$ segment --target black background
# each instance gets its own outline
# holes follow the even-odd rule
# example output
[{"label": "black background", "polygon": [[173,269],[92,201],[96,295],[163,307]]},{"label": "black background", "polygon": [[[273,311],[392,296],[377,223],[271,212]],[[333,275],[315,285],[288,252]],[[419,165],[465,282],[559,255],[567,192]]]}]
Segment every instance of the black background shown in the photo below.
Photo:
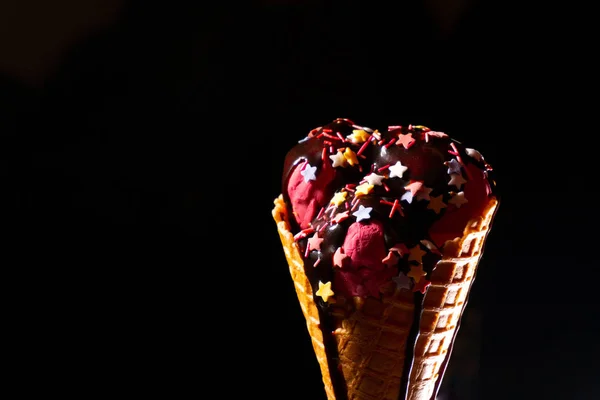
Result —
[{"label": "black background", "polygon": [[5,294],[3,330],[10,335],[11,377],[21,390],[61,394],[117,393],[208,396],[208,388],[220,391],[219,398],[324,398],[318,370],[270,213],[273,199],[280,193],[281,166],[285,152],[311,129],[341,116],[380,130],[390,124],[421,124],[447,133],[483,153],[496,170],[502,202],[470,302],[472,325],[464,328],[463,342],[476,343],[461,356],[478,365],[472,377],[453,388],[457,399],[597,399],[598,314],[595,288],[598,277],[595,243],[598,200],[595,190],[594,117],[595,82],[589,13],[560,3],[538,6],[489,1],[380,3],[372,2],[263,1],[256,4],[211,6],[133,1],[62,1],[50,7],[42,1],[4,2],[0,9],[0,216]]}]

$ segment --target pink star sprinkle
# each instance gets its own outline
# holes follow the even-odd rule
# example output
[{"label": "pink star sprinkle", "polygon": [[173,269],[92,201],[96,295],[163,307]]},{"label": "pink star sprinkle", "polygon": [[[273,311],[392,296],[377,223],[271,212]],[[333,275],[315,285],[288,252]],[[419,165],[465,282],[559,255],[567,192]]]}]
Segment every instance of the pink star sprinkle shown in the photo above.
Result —
[{"label": "pink star sprinkle", "polygon": [[308,247],[309,251],[314,250],[320,250],[321,243],[325,240],[324,239],[318,237],[318,232],[316,232],[312,237],[308,239]]},{"label": "pink star sprinkle", "polygon": [[402,145],[405,149],[409,149],[416,141],[415,140],[412,136],[412,132],[407,134],[399,134],[398,137],[398,141],[395,143],[398,145]]},{"label": "pink star sprinkle", "polygon": [[349,217],[349,213],[348,211],[344,211],[344,212],[339,213],[331,220],[334,222],[338,224]]},{"label": "pink star sprinkle", "polygon": [[399,253],[399,255],[403,257],[404,255],[409,254],[410,251],[404,243],[399,243],[390,248],[390,251],[394,251]]},{"label": "pink star sprinkle", "polygon": [[396,266],[399,260],[399,256],[393,251],[389,251],[387,256],[383,259],[382,258],[382,263],[388,266],[388,267],[392,267]]},{"label": "pink star sprinkle", "polygon": [[333,262],[334,266],[341,268],[344,266],[344,261],[349,259],[349,256],[346,255],[342,247],[338,247],[334,254],[333,258]]}]

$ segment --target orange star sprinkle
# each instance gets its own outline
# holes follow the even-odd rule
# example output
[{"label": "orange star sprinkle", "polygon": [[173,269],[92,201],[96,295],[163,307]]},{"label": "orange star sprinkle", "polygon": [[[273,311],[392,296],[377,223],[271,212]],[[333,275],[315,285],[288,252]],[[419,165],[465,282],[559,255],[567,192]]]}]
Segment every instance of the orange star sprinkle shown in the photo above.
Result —
[{"label": "orange star sprinkle", "polygon": [[353,143],[358,144],[366,142],[370,137],[370,134],[364,130],[360,129],[356,129],[355,131],[354,129],[352,134],[347,136],[347,140],[348,139]]},{"label": "orange star sprinkle", "polygon": [[360,197],[366,195],[367,195],[371,192],[374,187],[374,186],[368,183],[364,183],[356,187],[356,191],[355,193],[356,197]]},{"label": "orange star sprinkle", "polygon": [[352,166],[357,165],[358,163],[358,159],[355,153],[348,147],[347,147],[343,154],[344,157],[348,163],[349,164]]}]

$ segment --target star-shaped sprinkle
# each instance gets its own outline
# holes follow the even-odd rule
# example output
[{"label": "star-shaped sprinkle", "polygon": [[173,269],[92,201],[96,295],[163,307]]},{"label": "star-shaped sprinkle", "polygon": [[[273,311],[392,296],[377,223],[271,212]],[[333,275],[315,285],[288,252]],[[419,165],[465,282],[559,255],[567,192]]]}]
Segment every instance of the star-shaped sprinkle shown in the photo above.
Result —
[{"label": "star-shaped sprinkle", "polygon": [[428,188],[423,185],[419,191],[417,193],[415,197],[418,200],[430,200],[430,196],[429,196],[432,190],[431,188]]},{"label": "star-shaped sprinkle", "polygon": [[359,205],[359,209],[355,212],[352,215],[356,217],[357,222],[361,221],[362,220],[370,219],[370,212],[372,211],[372,207],[364,207],[363,205]]},{"label": "star-shaped sprinkle", "polygon": [[364,183],[360,185],[359,184],[356,188],[355,195],[357,197],[361,197],[370,193],[374,187],[374,186],[368,183]]},{"label": "star-shaped sprinkle", "polygon": [[390,170],[389,177],[392,178],[396,177],[400,178],[403,178],[403,173],[407,171],[407,167],[402,165],[401,161],[397,161],[396,164],[393,165],[389,167],[389,172]]},{"label": "star-shaped sprinkle", "polygon": [[407,274],[407,276],[413,278],[415,282],[417,282],[418,283],[421,279],[427,275],[426,273],[423,269],[421,265],[417,266],[412,265],[414,266],[410,266],[410,270]]},{"label": "star-shaped sprinkle", "polygon": [[329,298],[335,294],[332,290],[331,287],[331,282],[322,283],[320,280],[318,284],[319,285],[319,289],[317,290],[316,295],[322,297],[323,301],[327,302]]},{"label": "star-shaped sprinkle", "polygon": [[355,129],[352,134],[347,136],[347,140],[348,138],[352,143],[357,144],[363,143],[367,141],[370,137],[370,134],[366,131],[362,129]]},{"label": "star-shaped sprinkle", "polygon": [[335,193],[333,199],[332,197],[331,204],[332,204],[338,207],[343,204],[346,200],[347,194],[347,192],[337,192],[338,193]]},{"label": "star-shaped sprinkle", "polygon": [[315,173],[317,168],[316,166],[312,166],[308,163],[305,168],[300,172],[303,177],[305,182],[316,180],[316,176]]},{"label": "star-shaped sprinkle", "polygon": [[438,195],[440,196],[435,196],[430,198],[430,201],[427,207],[427,208],[432,210],[437,214],[441,213],[441,209],[447,207],[447,206],[443,201],[443,195]]},{"label": "star-shaped sprinkle", "polygon": [[345,253],[342,247],[338,247],[333,256],[333,265],[337,267],[342,268],[344,265],[344,261],[349,259],[349,256],[345,254]]},{"label": "star-shaped sprinkle", "polygon": [[434,137],[443,138],[447,137],[449,136],[445,133],[436,131],[429,131],[426,133],[430,136]]},{"label": "star-shaped sprinkle", "polygon": [[370,173],[364,178],[369,184],[375,186],[375,185],[380,186],[382,185],[382,180],[385,179],[385,176],[376,174],[377,173]]},{"label": "star-shaped sprinkle", "polygon": [[349,213],[348,211],[344,211],[344,212],[339,213],[331,220],[334,222],[338,224],[349,217]]},{"label": "star-shaped sprinkle", "polygon": [[468,201],[465,196],[463,191],[453,194],[452,198],[447,202],[459,208],[464,204],[466,204]]},{"label": "star-shaped sprinkle", "polygon": [[411,181],[409,184],[404,187],[407,190],[411,192],[414,197],[424,186],[423,182],[421,181]]},{"label": "star-shaped sprinkle", "polygon": [[405,244],[403,243],[399,243],[390,248],[390,251],[394,251],[399,253],[402,257],[407,254],[409,254],[409,250]]},{"label": "star-shaped sprinkle", "polygon": [[422,262],[422,256],[426,254],[426,252],[422,250],[420,246],[418,245],[417,245],[410,249],[410,252],[408,260],[411,261],[417,261],[420,265]]},{"label": "star-shaped sprinkle", "polygon": [[413,196],[412,192],[408,191],[401,196],[401,201],[405,201],[409,203],[410,204],[411,202],[412,204]]},{"label": "star-shaped sprinkle", "polygon": [[325,240],[324,239],[318,237],[318,232],[315,232],[315,233],[312,237],[308,239],[308,247],[309,251],[314,250],[320,250],[321,243]]},{"label": "star-shaped sprinkle", "polygon": [[467,155],[480,162],[484,160],[483,157],[480,152],[474,149],[470,148],[466,148],[466,151]]},{"label": "star-shaped sprinkle", "polygon": [[400,257],[393,251],[389,251],[387,256],[386,257],[382,259],[382,263],[388,266],[389,267],[393,267],[397,265]]},{"label": "star-shaped sprinkle", "polygon": [[398,276],[391,278],[395,282],[398,289],[406,289],[410,290],[411,289],[411,285],[412,283],[409,277],[405,274],[401,272]]},{"label": "star-shaped sprinkle", "polygon": [[455,159],[451,159],[450,161],[444,163],[448,168],[447,173],[450,174],[460,174],[461,172],[461,167],[459,162]]},{"label": "star-shaped sprinkle", "polygon": [[461,174],[451,174],[450,176],[451,178],[449,182],[448,181],[448,185],[451,185],[455,186],[460,190],[463,184],[467,182],[463,177]]},{"label": "star-shaped sprinkle", "polygon": [[427,290],[427,288],[431,285],[431,281],[428,280],[424,278],[417,282],[416,282],[413,288],[413,292],[417,292],[418,291],[422,293],[424,295]]},{"label": "star-shaped sprinkle", "polygon": [[343,154],[344,157],[348,163],[349,164],[352,166],[358,165],[358,159],[355,153],[348,147],[347,147]]},{"label": "star-shaped sprinkle", "polygon": [[401,145],[406,149],[410,148],[415,142],[415,140],[412,136],[412,132],[407,134],[400,134],[398,135],[398,139],[396,143],[397,145]]},{"label": "star-shaped sprinkle", "polygon": [[334,155],[330,155],[329,157],[332,161],[332,165],[334,168],[337,167],[345,167],[346,163],[346,159],[341,151],[337,151]]}]

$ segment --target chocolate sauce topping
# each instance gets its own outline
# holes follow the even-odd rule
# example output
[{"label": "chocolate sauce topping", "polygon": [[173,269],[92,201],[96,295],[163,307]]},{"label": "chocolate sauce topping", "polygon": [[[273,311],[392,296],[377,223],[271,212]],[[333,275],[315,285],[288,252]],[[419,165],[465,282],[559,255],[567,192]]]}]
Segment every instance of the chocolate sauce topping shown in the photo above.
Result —
[{"label": "chocolate sauce topping", "polygon": [[[311,283],[320,312],[321,324],[337,399],[346,400],[345,382],[337,364],[338,359],[328,298],[340,296],[347,298],[381,297],[383,287],[398,284],[399,290],[412,290],[415,301],[415,316],[406,349],[406,365],[399,399],[406,399],[408,384],[424,294],[429,283],[428,279],[440,258],[444,241],[461,235],[467,221],[480,211],[486,197],[495,195],[494,183],[490,177],[491,168],[476,150],[466,148],[445,134],[422,126],[389,127],[382,132],[357,125],[346,119],[338,119],[329,124],[313,130],[287,154],[284,165],[283,194],[293,216],[292,229],[305,260],[305,272]],[[322,287],[328,283],[332,294]],[[364,246],[373,246],[365,251]]]}]

